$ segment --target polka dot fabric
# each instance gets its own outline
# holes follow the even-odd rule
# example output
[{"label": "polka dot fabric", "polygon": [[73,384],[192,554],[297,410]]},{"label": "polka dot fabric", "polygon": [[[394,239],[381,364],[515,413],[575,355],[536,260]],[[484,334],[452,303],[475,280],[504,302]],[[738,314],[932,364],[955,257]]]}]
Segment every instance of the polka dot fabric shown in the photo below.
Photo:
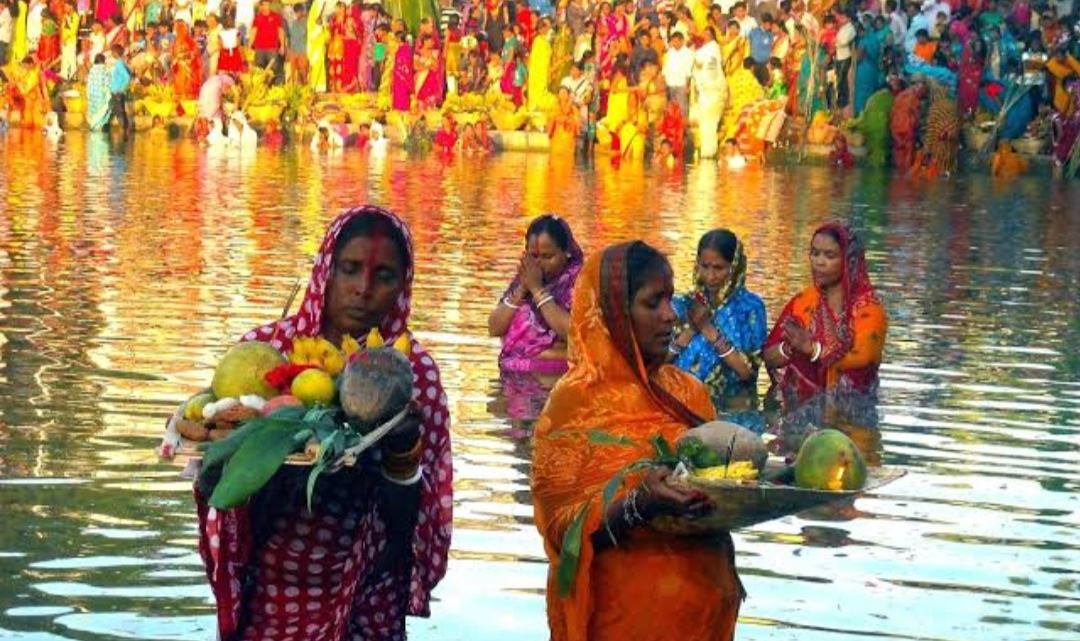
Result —
[{"label": "polka dot fabric", "polygon": [[[376,577],[371,569],[385,543],[386,521],[379,516],[378,486],[385,481],[375,474],[343,495],[339,488],[317,504],[313,514],[300,507],[289,519],[277,519],[265,543],[257,546],[249,505],[223,512],[208,507],[199,489],[195,489],[200,529],[199,548],[217,604],[219,639],[251,641],[325,640],[388,641],[405,638],[404,615],[429,616],[430,593],[445,574],[452,528],[452,471],[448,405],[435,361],[410,337],[414,387],[413,398],[422,413],[421,496],[410,561]],[[299,313],[247,333],[242,340],[266,342],[283,353],[290,351],[294,338],[320,334],[327,286],[331,276],[333,252],[338,236],[349,221],[360,216],[382,216],[403,233],[409,251],[405,288],[395,307],[379,329],[388,344],[407,332],[414,267],[411,235],[405,223],[389,212],[372,206],[347,211],[332,222],[318,253]],[[362,346],[367,336],[357,336]]]}]

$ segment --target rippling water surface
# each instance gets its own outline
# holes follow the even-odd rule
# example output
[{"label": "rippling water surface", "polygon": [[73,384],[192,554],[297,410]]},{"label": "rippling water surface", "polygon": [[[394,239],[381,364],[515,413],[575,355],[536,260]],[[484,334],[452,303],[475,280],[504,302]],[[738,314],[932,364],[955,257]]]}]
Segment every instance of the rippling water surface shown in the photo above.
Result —
[{"label": "rippling water surface", "polygon": [[544,155],[506,155],[486,160],[370,159],[358,154],[319,159],[302,149],[241,158],[147,136],[119,149],[102,138],[72,136],[58,149],[13,131],[0,144],[0,580],[0,639],[211,639],[213,608],[198,559],[190,485],[154,456],[164,416],[191,391],[205,385],[215,360],[240,333],[277,315],[294,281],[305,276],[328,219],[345,206],[371,201],[401,211],[415,232],[420,260],[413,326],[437,358],[453,405],[456,483],[453,559],[430,619],[410,623],[414,639],[545,640],[544,559],[529,500],[529,422],[519,420],[520,400],[503,396],[495,364],[497,344],[485,337],[486,315],[511,275],[527,220],[544,210],[565,214],[589,251],[628,237],[642,237],[669,252],[685,287],[698,235],[720,225],[742,235],[750,254],[750,287],[763,295],[773,315],[809,278],[805,247],[814,225],[839,214],[866,230],[871,272],[892,318],[880,410],[883,461],[908,468],[908,476],[846,510],[789,517],[735,533],[738,561],[750,596],[743,607],[740,639],[1072,640],[1080,638],[1080,199],[1077,189],[1032,178],[1002,186],[978,176],[920,186],[874,173],[839,173],[823,168],[751,171],[733,177],[710,167],[672,174],[602,163],[590,170],[550,165]]}]

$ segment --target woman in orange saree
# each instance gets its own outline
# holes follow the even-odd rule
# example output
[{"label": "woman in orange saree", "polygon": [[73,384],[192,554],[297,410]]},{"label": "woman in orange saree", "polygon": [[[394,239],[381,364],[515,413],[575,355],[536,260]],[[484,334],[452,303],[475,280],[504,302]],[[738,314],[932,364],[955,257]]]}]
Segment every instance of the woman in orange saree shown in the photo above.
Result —
[{"label": "woman in orange saree", "polygon": [[878,371],[882,358],[887,330],[887,317],[884,307],[877,297],[868,275],[863,245],[852,229],[844,223],[829,223],[818,228],[812,238],[810,257],[814,283],[795,296],[784,308],[766,342],[764,359],[782,397],[798,402],[806,401],[824,392],[840,392],[875,393],[878,387]]},{"label": "woman in orange saree", "polygon": [[[536,428],[532,487],[536,521],[550,561],[547,602],[552,641],[606,641],[630,639],[637,641],[727,641],[732,639],[743,591],[734,567],[734,548],[729,533],[700,537],[679,537],[661,534],[647,526],[652,517],[664,514],[696,515],[708,508],[699,495],[677,492],[664,483],[668,469],[628,475],[622,488],[603,513],[600,496],[605,485],[628,464],[653,455],[649,439],[660,436],[673,443],[685,430],[715,416],[707,390],[699,381],[665,362],[676,318],[671,302],[673,292],[671,268],[661,254],[641,241],[611,247],[587,260],[574,292],[569,340],[569,371],[555,386]],[[596,442],[614,437],[621,445],[602,445]],[[576,566],[569,561],[579,543]],[[566,568],[560,561],[566,543]],[[583,525],[575,538],[575,522]],[[609,438],[595,439],[599,431]]]},{"label": "woman in orange saree", "polygon": [[201,57],[197,44],[185,22],[177,20],[176,27],[176,38],[172,48],[172,57],[173,89],[176,99],[190,99],[197,98],[201,85],[202,72]]}]

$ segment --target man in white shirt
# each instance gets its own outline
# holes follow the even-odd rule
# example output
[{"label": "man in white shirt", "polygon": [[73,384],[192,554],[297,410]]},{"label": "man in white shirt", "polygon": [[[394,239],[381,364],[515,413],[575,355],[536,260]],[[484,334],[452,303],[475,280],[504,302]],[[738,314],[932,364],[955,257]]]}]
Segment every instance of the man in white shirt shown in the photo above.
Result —
[{"label": "man in white shirt", "polygon": [[732,8],[732,15],[734,19],[740,26],[740,32],[743,37],[748,37],[753,30],[759,27],[757,20],[748,14],[747,10],[747,6],[745,2],[741,1],[734,4]]},{"label": "man in white shirt", "polygon": [[256,11],[258,0],[237,0],[235,6],[235,27],[241,32],[242,36],[245,40],[245,44],[250,45],[249,41]]},{"label": "man in white shirt", "polygon": [[688,90],[689,80],[693,70],[694,54],[685,44],[685,38],[681,32],[675,31],[670,38],[670,47],[666,52],[662,71],[669,94],[669,99],[678,102],[685,117],[688,117]]},{"label": "man in white shirt", "polygon": [[898,46],[904,42],[907,33],[908,23],[906,14],[900,10],[899,4],[897,0],[887,0],[885,7],[885,16],[889,21],[891,31],[894,45]]},{"label": "man in white shirt", "polygon": [[853,46],[857,33],[850,16],[838,9],[835,14],[839,28],[836,39],[836,47],[835,66],[837,77],[837,104],[840,109],[847,107],[850,102],[851,85],[849,79],[853,55]]}]

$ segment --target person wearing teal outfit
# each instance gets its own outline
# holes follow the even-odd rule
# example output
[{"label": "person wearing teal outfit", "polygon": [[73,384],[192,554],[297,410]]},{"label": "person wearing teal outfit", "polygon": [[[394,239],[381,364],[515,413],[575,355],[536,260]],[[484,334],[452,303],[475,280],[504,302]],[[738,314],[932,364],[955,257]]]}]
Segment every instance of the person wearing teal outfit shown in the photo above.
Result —
[{"label": "person wearing teal outfit", "polygon": [[761,360],[761,351],[768,334],[766,310],[761,298],[745,288],[747,262],[742,244],[733,233],[725,229],[716,229],[705,234],[698,243],[694,289],[688,293],[676,296],[671,300],[677,316],[677,337],[671,348],[674,364],[705,383],[715,403],[728,419],[754,429],[760,420],[754,411],[757,407],[757,381]]},{"label": "person wearing teal outfit", "polygon": [[858,117],[864,109],[868,100],[881,87],[881,78],[879,63],[882,53],[882,43],[875,31],[865,29],[860,24],[856,54],[858,60],[855,71],[854,96],[854,116]]},{"label": "person wearing teal outfit", "polygon": [[[814,115],[818,112],[826,109],[825,96],[825,73],[827,61],[825,47],[808,40],[809,44],[802,58],[798,78],[797,108],[800,115],[804,116],[807,123],[812,122]],[[805,29],[800,32],[805,34]]]}]

